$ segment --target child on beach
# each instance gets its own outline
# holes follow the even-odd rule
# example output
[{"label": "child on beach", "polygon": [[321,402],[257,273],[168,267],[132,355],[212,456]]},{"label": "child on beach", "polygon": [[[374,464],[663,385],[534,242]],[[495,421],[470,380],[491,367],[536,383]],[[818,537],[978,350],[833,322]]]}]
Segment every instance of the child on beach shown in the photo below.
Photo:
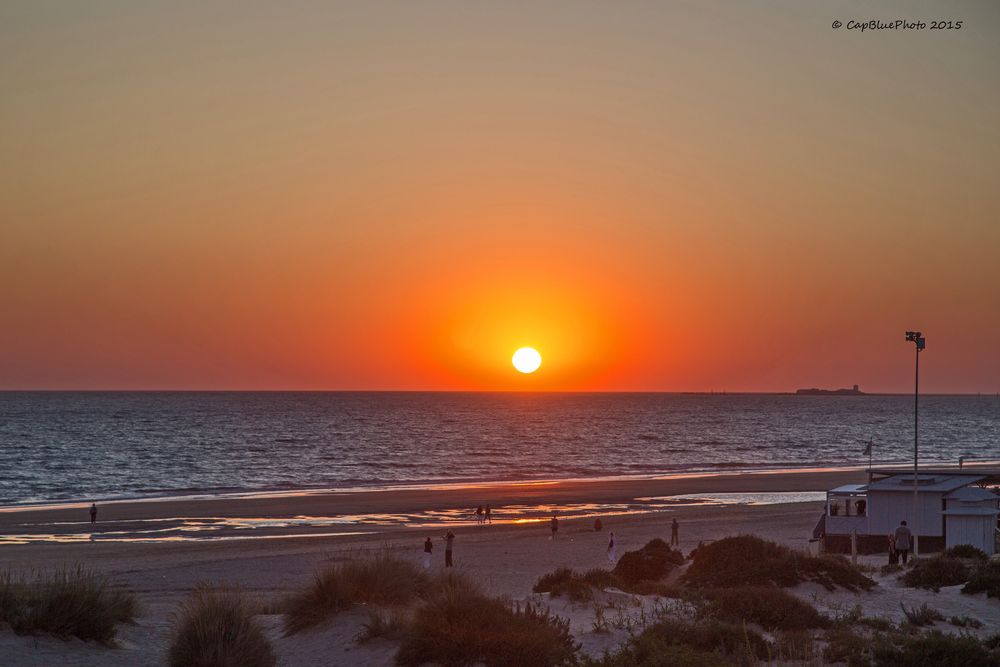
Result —
[{"label": "child on beach", "polygon": [[98,512],[97,508],[96,503],[92,503],[89,511],[90,515],[91,524],[96,523],[97,512]]},{"label": "child on beach", "polygon": [[487,504],[485,510],[485,521],[488,523],[492,523],[491,514],[491,508],[490,504]]},{"label": "child on beach", "polygon": [[430,537],[427,537],[424,546],[422,558],[422,562],[424,570],[429,570],[431,566],[432,553],[433,549],[433,545]]},{"label": "child on beach", "polygon": [[483,513],[484,513],[482,505],[477,507],[475,512],[477,523],[482,524],[484,518]]},{"label": "child on beach", "polygon": [[554,511],[551,521],[551,538],[553,541],[556,537],[558,530],[558,519],[556,514]]},{"label": "child on beach", "polygon": [[607,556],[609,564],[613,566],[616,562],[616,548],[615,541],[614,532],[611,532],[609,541],[607,549]]}]

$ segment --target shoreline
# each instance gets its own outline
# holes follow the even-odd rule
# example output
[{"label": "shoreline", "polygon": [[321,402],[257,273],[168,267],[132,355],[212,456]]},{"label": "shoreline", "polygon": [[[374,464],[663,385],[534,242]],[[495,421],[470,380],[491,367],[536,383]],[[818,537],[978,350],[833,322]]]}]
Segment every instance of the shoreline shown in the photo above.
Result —
[{"label": "shoreline", "polygon": [[346,537],[349,532],[386,536],[400,530],[476,529],[475,507],[490,504],[497,528],[544,522],[556,511],[564,520],[580,524],[602,517],[616,521],[671,516],[692,510],[756,505],[755,496],[768,496],[762,503],[820,502],[815,494],[842,484],[864,481],[864,469],[842,470],[814,469],[801,471],[712,474],[701,473],[642,479],[554,480],[517,483],[483,483],[358,492],[287,493],[268,496],[143,500],[100,504],[97,524],[90,523],[85,504],[22,508],[0,512],[0,554],[7,556],[18,550],[76,543],[85,548],[103,543],[108,548],[122,548],[154,542],[208,543],[242,538]]},{"label": "shoreline", "polygon": [[[347,494],[363,494],[418,491],[448,491],[446,490],[547,485],[649,482],[702,478],[729,478],[754,475],[827,474],[863,472],[869,468],[868,464],[841,465],[763,468],[708,469],[704,468],[661,472],[580,477],[496,480],[480,479],[363,485],[350,485],[339,487],[307,487],[291,489],[276,489],[213,491],[188,493],[101,497],[96,496],[85,500],[43,500],[0,504],[0,515],[12,513],[77,509],[87,507],[94,501],[103,506],[129,504],[147,504],[181,502],[205,502],[235,500],[259,500]],[[912,463],[875,461],[871,467],[912,469]],[[966,468],[1000,465],[1000,460],[977,460],[966,464]],[[949,467],[953,464],[949,461],[940,463],[937,467]],[[923,461],[924,466],[935,465],[935,461]]]}]

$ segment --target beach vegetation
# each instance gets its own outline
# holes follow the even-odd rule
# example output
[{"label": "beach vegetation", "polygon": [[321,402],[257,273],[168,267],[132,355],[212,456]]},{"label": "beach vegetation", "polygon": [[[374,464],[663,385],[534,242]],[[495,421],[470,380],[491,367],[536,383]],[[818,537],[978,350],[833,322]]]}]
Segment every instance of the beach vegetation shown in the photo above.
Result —
[{"label": "beach vegetation", "polygon": [[941,554],[928,558],[916,559],[911,568],[907,569],[899,578],[902,583],[907,586],[932,590],[937,593],[941,587],[962,584],[969,580],[970,573],[968,567],[961,559]]},{"label": "beach vegetation", "polygon": [[400,639],[403,635],[407,626],[408,619],[404,611],[397,609],[385,610],[373,609],[368,612],[368,618],[355,640],[359,643],[365,643],[377,639]]},{"label": "beach vegetation", "polygon": [[693,622],[671,619],[664,619],[646,628],[640,633],[634,636],[616,652],[606,654],[600,658],[586,660],[585,664],[591,667],[621,667],[675,665],[692,667],[724,665],[755,665],[761,660],[769,660],[774,654],[775,648],[758,633],[745,626],[709,619]]},{"label": "beach vegetation", "polygon": [[612,572],[615,577],[627,585],[633,585],[643,581],[656,581],[664,578],[675,568],[684,563],[684,555],[679,551],[675,551],[661,539],[655,538],[639,549],[624,553],[619,559]]},{"label": "beach vegetation", "polygon": [[978,619],[968,616],[953,616],[948,619],[949,624],[957,627],[979,629],[983,627],[983,623]]},{"label": "beach vegetation", "polygon": [[901,602],[901,608],[908,623],[915,627],[922,627],[930,625],[938,621],[944,621],[944,616],[925,602],[919,607],[906,608]]},{"label": "beach vegetation", "polygon": [[559,597],[564,596],[575,602],[587,602],[593,598],[593,590],[591,582],[587,580],[587,576],[576,572],[569,567],[560,567],[554,571],[543,575],[539,578],[533,587],[533,593],[548,593],[553,597]]},{"label": "beach vegetation", "polygon": [[972,545],[966,544],[960,544],[952,547],[941,553],[946,556],[954,558],[959,558],[971,560],[984,561],[988,560],[987,554],[980,549]]},{"label": "beach vegetation", "polygon": [[168,654],[168,662],[171,667],[272,667],[278,663],[273,648],[254,616],[258,606],[239,589],[235,588],[199,585],[180,604],[172,619],[171,639]]},{"label": "beach vegetation", "polygon": [[813,556],[748,534],[722,539],[700,546],[692,552],[693,562],[683,577],[685,582],[698,587],[729,587],[745,585],[790,587],[808,581],[817,582],[831,592],[838,587],[851,591],[868,590],[876,584],[845,558],[831,555]]},{"label": "beach vegetation", "polygon": [[815,642],[811,633],[806,629],[784,630],[776,636],[775,657],[778,663],[786,662],[807,663],[813,661],[817,652]]},{"label": "beach vegetation", "polygon": [[[290,635],[316,625],[357,603],[363,603],[384,606],[405,605],[429,593],[434,582],[426,573],[413,564],[384,553],[370,559],[354,560],[336,564],[316,573],[312,582],[308,587],[289,596],[285,604],[285,634]],[[447,578],[447,585],[457,585],[458,576]],[[446,585],[445,580],[439,580],[437,585]]]},{"label": "beach vegetation", "polygon": [[992,560],[975,567],[971,573],[968,581],[961,591],[962,593],[969,594],[986,593],[988,597],[996,598],[1000,598],[1000,561]]},{"label": "beach vegetation", "polygon": [[816,610],[811,604],[781,589],[771,586],[738,586],[730,588],[707,589],[702,593],[709,601],[706,611],[718,619],[734,623],[753,622],[768,630],[781,630],[790,631],[825,627],[831,622]]},{"label": "beach vegetation", "polygon": [[910,636],[904,635],[893,635],[890,640],[875,641],[872,645],[872,664],[876,667],[923,667],[933,665],[960,665],[964,667],[996,667],[1000,662],[1000,653],[970,635],[954,635],[934,630]]},{"label": "beach vegetation", "polygon": [[122,623],[133,623],[139,612],[139,605],[134,595],[124,588],[113,586],[109,580],[79,565],[50,570],[38,571],[24,577],[9,570],[0,572],[0,626],[8,626],[17,634],[47,633],[64,639],[72,637],[111,645],[115,640],[117,626]]},{"label": "beach vegetation", "polygon": [[568,621],[552,614],[548,609],[528,604],[523,606],[487,596],[468,587],[447,587],[435,593],[416,610],[405,632],[396,659],[398,665],[415,666],[430,663],[453,667],[481,664],[490,667],[513,667],[524,665],[543,667],[577,664],[577,645],[570,634]]}]

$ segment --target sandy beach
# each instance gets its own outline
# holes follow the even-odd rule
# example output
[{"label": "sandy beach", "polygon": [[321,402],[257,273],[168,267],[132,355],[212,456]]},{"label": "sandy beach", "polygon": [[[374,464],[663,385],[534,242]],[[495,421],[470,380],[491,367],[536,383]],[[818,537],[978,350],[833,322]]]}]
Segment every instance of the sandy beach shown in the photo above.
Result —
[{"label": "sandy beach", "polygon": [[[700,542],[748,532],[805,550],[822,505],[818,502],[732,503],[686,499],[675,506],[648,508],[641,499],[660,499],[681,494],[714,494],[731,500],[730,494],[813,492],[864,478],[864,471],[813,471],[758,474],[714,475],[656,479],[482,485],[352,493],[324,493],[270,497],[104,503],[100,509],[99,521],[92,531],[84,506],[0,512],[0,536],[35,536],[24,543],[0,544],[0,566],[20,571],[81,562],[135,591],[144,607],[137,625],[120,629],[118,649],[80,642],[0,633],[0,654],[8,656],[6,665],[164,665],[171,611],[198,582],[234,584],[265,600],[276,600],[307,583],[319,566],[387,550],[404,559],[418,560],[423,539],[430,535],[436,542],[434,569],[443,568],[442,534],[448,527],[456,533],[456,568],[481,583],[489,593],[519,600],[534,598],[530,588],[539,576],[563,565],[582,570],[606,565],[607,533],[615,531],[619,554],[639,547],[654,537],[669,538],[670,520],[679,518],[681,547],[686,553]],[[396,645],[380,640],[361,645],[353,641],[366,615],[362,610],[342,614],[320,628],[287,638],[281,636],[279,615],[262,618],[284,665],[391,665]],[[866,612],[898,620],[901,599],[913,605],[926,598],[947,612],[975,616],[990,626],[1000,624],[1000,602],[947,590],[937,593],[901,588],[893,581],[885,581],[871,593],[830,593],[803,585],[801,595],[833,614],[860,603]],[[544,600],[555,612],[570,619],[573,631],[585,651],[594,655],[617,646],[627,632],[592,633],[592,610],[560,599]],[[212,538],[200,540],[184,533],[185,521],[237,520],[211,529]],[[496,521],[491,525],[476,525],[468,511],[479,503],[491,503]],[[143,520],[167,525],[168,537],[158,541],[133,526]],[[286,523],[294,517],[339,518],[348,522],[320,525]],[[552,540],[546,516],[554,509],[562,515],[558,536]],[[420,526],[378,521],[377,517],[420,516]],[[91,533],[125,533],[124,542],[84,538]],[[603,532],[593,530],[593,514],[602,516]],[[258,524],[238,523],[247,519],[260,519]],[[882,556],[866,559],[881,565]]]}]

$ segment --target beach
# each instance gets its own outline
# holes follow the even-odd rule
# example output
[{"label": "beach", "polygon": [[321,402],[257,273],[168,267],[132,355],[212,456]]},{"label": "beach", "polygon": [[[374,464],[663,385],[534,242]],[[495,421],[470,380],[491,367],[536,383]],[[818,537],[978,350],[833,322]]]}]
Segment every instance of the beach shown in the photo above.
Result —
[{"label": "beach", "polygon": [[[165,665],[171,615],[177,603],[199,582],[234,584],[270,603],[307,584],[318,567],[387,551],[400,558],[418,562],[424,537],[430,536],[435,544],[433,571],[443,568],[443,533],[450,528],[455,534],[455,568],[480,583],[488,593],[518,600],[535,599],[530,589],[539,576],[563,565],[580,570],[607,566],[606,547],[609,533],[614,531],[619,555],[657,537],[669,540],[671,519],[680,521],[680,548],[686,553],[702,542],[747,532],[805,551],[823,504],[816,502],[773,502],[784,496],[762,496],[775,504],[736,503],[727,494],[775,494],[813,492],[845,483],[865,481],[861,470],[689,476],[661,479],[549,482],[255,497],[103,503],[94,531],[128,532],[129,523],[145,519],[179,523],[193,519],[270,519],[257,527],[223,527],[210,539],[165,539],[161,541],[74,541],[79,534],[92,532],[85,506],[0,512],[0,535],[45,535],[45,541],[0,545],[0,567],[21,571],[79,563],[111,577],[137,594],[144,609],[135,626],[122,626],[117,649],[47,637],[19,637],[0,631],[0,654],[8,656],[10,665]],[[380,640],[359,645],[353,640],[367,617],[362,609],[340,614],[327,625],[283,638],[278,614],[260,616],[284,665],[341,664],[392,665],[395,644]],[[940,593],[894,588],[892,582],[866,594],[803,590],[817,606],[847,609],[858,603],[869,613],[900,616],[900,598],[911,604],[929,596],[937,605],[980,618],[985,623],[1000,623],[1000,603],[944,591]],[[584,651],[594,654],[613,648],[628,635],[622,630],[594,634],[591,609],[556,599],[545,602],[568,619]],[[638,499],[670,497],[680,494],[715,494],[728,501],[702,501],[658,510],[621,513],[599,511],[604,530],[594,532],[593,508],[643,505]],[[438,516],[417,526],[363,522],[316,526],[281,523],[293,517],[372,517],[381,515]],[[452,511],[490,502],[496,522],[479,526],[467,512]],[[545,514],[554,509],[563,517],[554,540]],[[584,507],[575,519],[565,517],[562,507]],[[528,507],[531,517],[518,516],[517,507]],[[882,556],[867,557],[881,565]]]}]

